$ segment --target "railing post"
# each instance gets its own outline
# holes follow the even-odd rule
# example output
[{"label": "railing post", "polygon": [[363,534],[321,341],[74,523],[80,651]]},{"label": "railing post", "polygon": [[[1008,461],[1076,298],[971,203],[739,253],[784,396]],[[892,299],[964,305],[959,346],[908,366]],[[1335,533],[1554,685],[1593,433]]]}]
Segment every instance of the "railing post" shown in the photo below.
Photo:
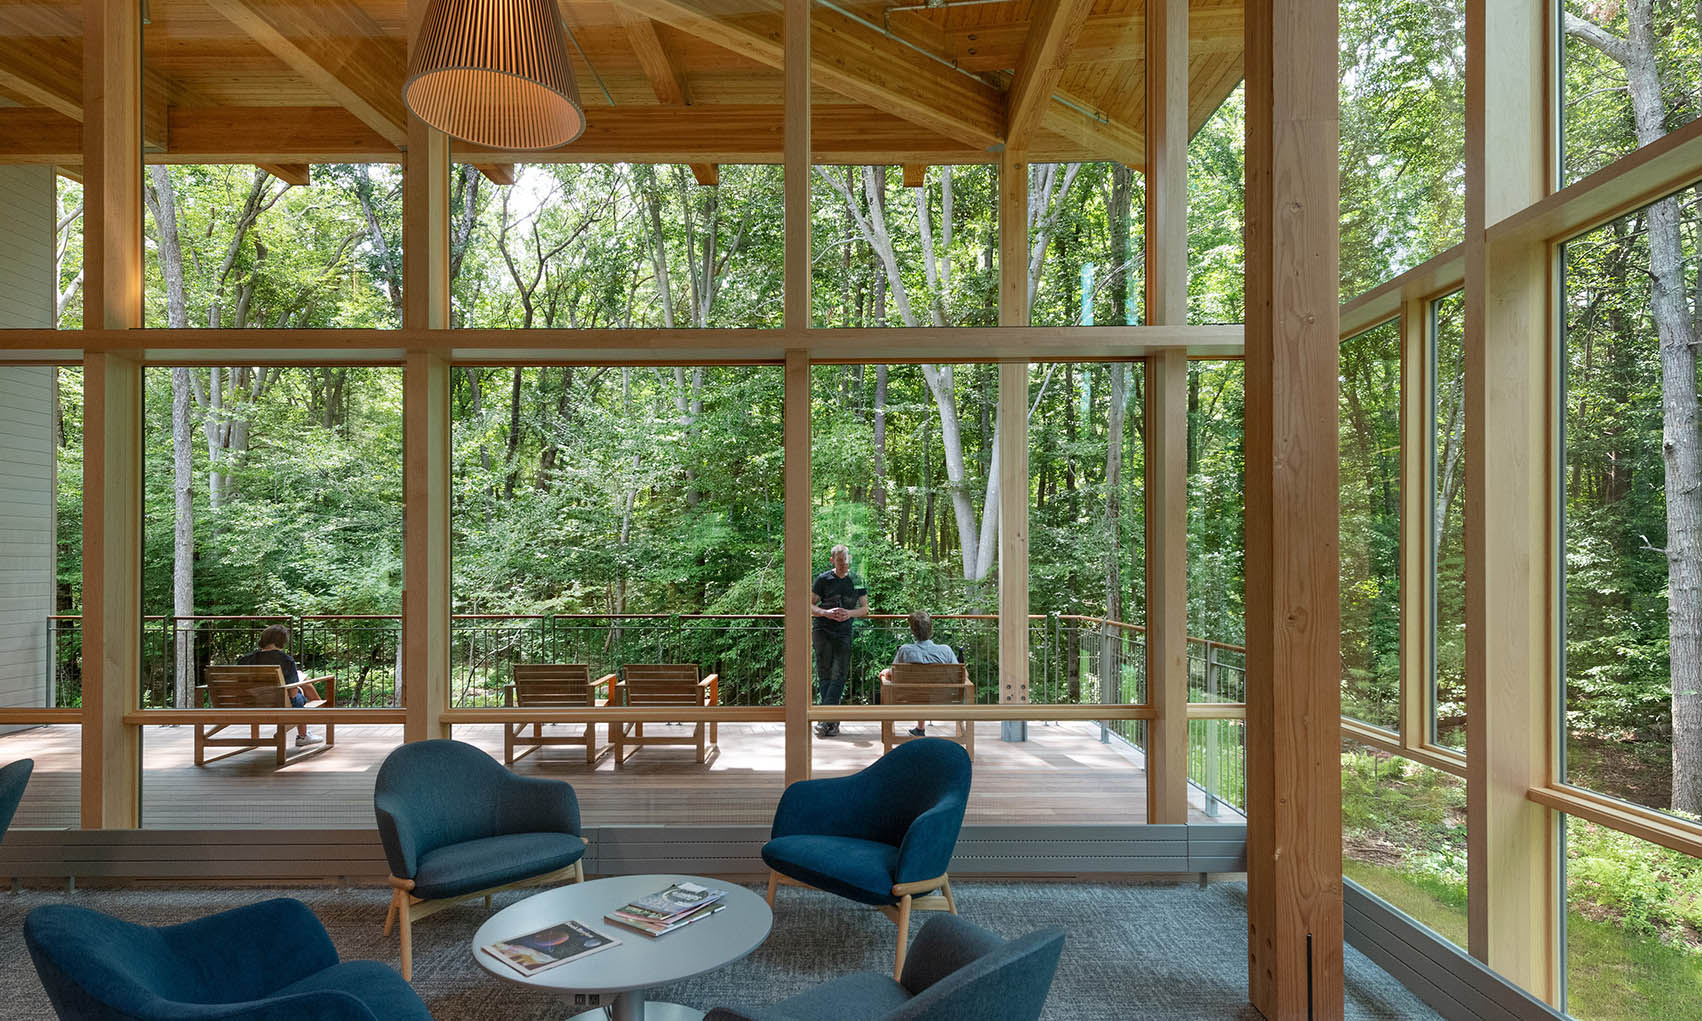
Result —
[{"label": "railing post", "polygon": [[[1223,721],[1209,720],[1205,722],[1205,811],[1210,818],[1219,815],[1219,803],[1218,792],[1220,787],[1219,732]],[[1207,640],[1205,644],[1205,701],[1218,702],[1219,684],[1216,658],[1217,643]]]}]

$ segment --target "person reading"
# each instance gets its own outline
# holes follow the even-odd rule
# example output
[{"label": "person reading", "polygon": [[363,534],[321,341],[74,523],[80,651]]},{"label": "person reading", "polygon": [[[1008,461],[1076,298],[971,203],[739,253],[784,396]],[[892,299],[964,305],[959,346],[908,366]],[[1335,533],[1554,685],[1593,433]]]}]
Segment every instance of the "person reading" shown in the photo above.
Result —
[{"label": "person reading", "polygon": [[[318,700],[320,696],[312,682],[302,684],[295,661],[286,650],[292,638],[289,628],[279,623],[266,628],[261,634],[257,650],[240,658],[237,663],[245,665],[273,665],[280,668],[286,685],[301,685],[289,689],[291,707],[303,708],[309,700]],[[321,743],[322,739],[310,735],[305,723],[297,727],[296,746],[304,746]]]},{"label": "person reading", "polygon": [[[929,663],[952,664],[958,662],[956,654],[949,646],[932,641],[933,623],[927,611],[917,610],[909,615],[908,622],[915,641],[898,646],[892,663]],[[925,736],[925,721],[918,721],[917,726],[909,731],[910,735],[917,737]]]}]

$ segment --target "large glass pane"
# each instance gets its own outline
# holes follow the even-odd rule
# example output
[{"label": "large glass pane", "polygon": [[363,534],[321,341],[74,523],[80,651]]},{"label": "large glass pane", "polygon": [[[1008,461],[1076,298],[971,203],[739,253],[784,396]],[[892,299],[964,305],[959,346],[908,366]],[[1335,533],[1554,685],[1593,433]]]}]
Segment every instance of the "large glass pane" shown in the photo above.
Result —
[{"label": "large glass pane", "polygon": [[1565,452],[1561,479],[1565,495],[1565,705],[1564,772],[1565,780],[1653,808],[1696,816],[1702,812],[1702,587],[1702,434],[1698,430],[1695,298],[1698,265],[1696,191],[1688,190],[1571,240],[1563,247]]},{"label": "large glass pane", "polygon": [[[458,366],[453,373],[453,620],[451,705],[460,707],[561,705],[516,683],[521,667],[582,666],[596,705],[623,703],[623,683],[635,665],[673,665],[712,682],[713,704],[774,707],[783,703],[783,377],[776,367]],[[696,725],[654,723],[638,728],[648,740],[679,740],[679,745],[638,749],[636,764],[666,774],[670,791],[665,801],[632,796],[629,775],[614,773],[609,724],[530,727],[518,736],[583,742],[570,747],[513,746],[517,772],[556,775],[568,769],[583,802],[598,805],[598,818],[618,823],[768,821],[784,784],[784,734],[779,723],[719,723],[704,765],[696,761]],[[462,725],[455,735],[507,759],[511,742],[499,725]]]},{"label": "large glass pane", "polygon": [[1345,739],[1342,743],[1343,874],[1351,880],[1462,948],[1467,945],[1467,902],[1466,787],[1464,779]]},{"label": "large glass pane", "polygon": [[1702,994],[1702,951],[1697,934],[1702,928],[1702,861],[1573,816],[1565,819],[1566,863],[1566,921],[1565,926],[1566,1012],[1578,1019],[1696,1018]]},{"label": "large glass pane", "polygon": [[1464,238],[1465,21],[1463,0],[1350,0],[1340,5],[1340,278],[1343,298],[1359,294],[1436,255]]},{"label": "large glass pane", "polygon": [[703,186],[685,164],[520,164],[512,168],[512,184],[496,184],[474,165],[456,165],[449,198],[458,220],[451,260],[454,325],[489,328],[698,328],[779,326],[782,318],[782,170],[776,166],[723,165],[716,169],[715,184]]},{"label": "large glass pane", "polygon": [[392,165],[314,165],[309,185],[294,184],[258,167],[243,165],[188,166],[152,164],[145,168],[145,322],[152,327],[375,328],[399,325],[402,299],[401,173]]},{"label": "large glass pane", "polygon": [[998,251],[997,170],[993,166],[930,166],[922,186],[906,188],[897,166],[822,166],[815,168],[812,191],[813,317],[817,326],[988,326],[997,324]]},{"label": "large glass pane", "polygon": [[82,327],[83,301],[82,285],[83,281],[83,190],[80,182],[67,177],[56,176],[55,249],[57,290],[55,323],[59,329],[74,330]]},{"label": "large glass pane", "polygon": [[1190,324],[1237,323],[1243,321],[1245,298],[1245,90],[1237,83],[1190,139],[1188,150],[1188,251],[1189,283],[1188,320]]},{"label": "large glass pane", "polygon": [[1563,26],[1561,74],[1562,122],[1561,185],[1568,184],[1694,120],[1698,112],[1698,87],[1702,82],[1697,63],[1701,14],[1694,5],[1671,0],[1628,0],[1621,2],[1562,0],[1559,5]]},{"label": "large glass pane", "polygon": [[1465,571],[1464,550],[1465,476],[1464,295],[1458,291],[1431,304],[1431,471],[1430,572],[1433,580],[1432,615],[1431,740],[1444,747],[1464,750],[1466,737],[1465,646]]},{"label": "large glass pane", "polygon": [[1190,361],[1188,383],[1188,634],[1192,637],[1239,647],[1245,644],[1244,369],[1240,361]]},{"label": "large glass pane", "polygon": [[[82,370],[76,367],[0,365],[0,708],[75,708],[81,705],[81,670]],[[37,763],[14,825],[24,827],[75,827],[80,813],[80,729],[77,725],[23,726],[0,724],[0,763],[33,757]],[[39,273],[36,307],[40,327],[49,325],[53,308],[51,234],[38,237]],[[40,176],[43,221],[51,213],[52,185],[50,172]]]},{"label": "large glass pane", "polygon": [[[304,682],[303,700],[342,707],[399,706],[400,609],[402,586],[402,372],[395,368],[237,366],[144,369],[143,708],[206,706],[217,670],[249,662],[272,663]],[[401,737],[395,726],[344,725],[331,730],[317,723],[284,729],[282,752],[312,756],[311,781],[279,785],[278,727],[234,725],[214,737],[255,736],[274,742],[257,750],[214,746],[197,755],[193,727],[144,728],[142,817],[147,826],[358,826],[350,804],[370,796],[371,772]]]},{"label": "large glass pane", "polygon": [[1340,577],[1343,714],[1392,731],[1400,728],[1400,553],[1401,461],[1400,438],[1401,378],[1400,324],[1392,321],[1354,337],[1340,347]]},{"label": "large glass pane", "polygon": [[1144,179],[1123,164],[1072,163],[1068,164],[1033,164],[1030,169],[1031,220],[1029,231],[1030,322],[1035,325],[1137,325],[1142,321],[1144,276]]}]

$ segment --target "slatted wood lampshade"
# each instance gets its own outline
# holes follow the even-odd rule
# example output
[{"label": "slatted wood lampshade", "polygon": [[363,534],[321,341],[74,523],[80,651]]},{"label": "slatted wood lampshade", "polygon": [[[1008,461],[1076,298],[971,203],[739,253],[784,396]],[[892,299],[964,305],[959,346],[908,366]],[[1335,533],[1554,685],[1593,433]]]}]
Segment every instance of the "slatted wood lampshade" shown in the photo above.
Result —
[{"label": "slatted wood lampshade", "polygon": [[568,144],[581,134],[586,124],[577,86],[573,76],[555,0],[431,0],[412,54],[403,96],[409,110],[435,128],[464,141],[503,150],[549,149]]}]

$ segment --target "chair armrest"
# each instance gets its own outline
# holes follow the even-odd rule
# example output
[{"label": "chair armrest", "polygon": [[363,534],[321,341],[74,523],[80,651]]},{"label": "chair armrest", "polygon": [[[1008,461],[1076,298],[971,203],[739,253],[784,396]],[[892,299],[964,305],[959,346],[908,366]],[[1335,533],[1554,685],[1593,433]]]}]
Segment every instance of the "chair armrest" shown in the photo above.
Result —
[{"label": "chair armrest", "polygon": [[611,672],[596,679],[590,684],[590,688],[593,692],[600,687],[611,686],[611,691],[613,686],[618,680],[618,674]]},{"label": "chair armrest", "polygon": [[913,995],[918,995],[942,979],[990,953],[1005,943],[1003,938],[953,915],[941,914],[929,919],[918,934],[907,955],[900,983]]},{"label": "chair armrest", "polygon": [[895,883],[900,884],[928,880],[946,873],[961,828],[966,806],[962,799],[951,796],[919,815],[911,824],[900,845],[898,865],[895,874]]},{"label": "chair armrest", "polygon": [[276,898],[160,929],[161,940],[182,960],[199,960],[219,972],[221,985],[236,999],[261,999],[298,980],[333,966],[340,960],[334,945],[316,915],[303,902],[290,898]]},{"label": "chair armrest", "polygon": [[377,826],[392,874],[398,878],[411,879],[417,874],[419,856],[427,849],[422,847],[418,832],[407,815],[405,801],[394,793],[375,793],[375,811]]}]

